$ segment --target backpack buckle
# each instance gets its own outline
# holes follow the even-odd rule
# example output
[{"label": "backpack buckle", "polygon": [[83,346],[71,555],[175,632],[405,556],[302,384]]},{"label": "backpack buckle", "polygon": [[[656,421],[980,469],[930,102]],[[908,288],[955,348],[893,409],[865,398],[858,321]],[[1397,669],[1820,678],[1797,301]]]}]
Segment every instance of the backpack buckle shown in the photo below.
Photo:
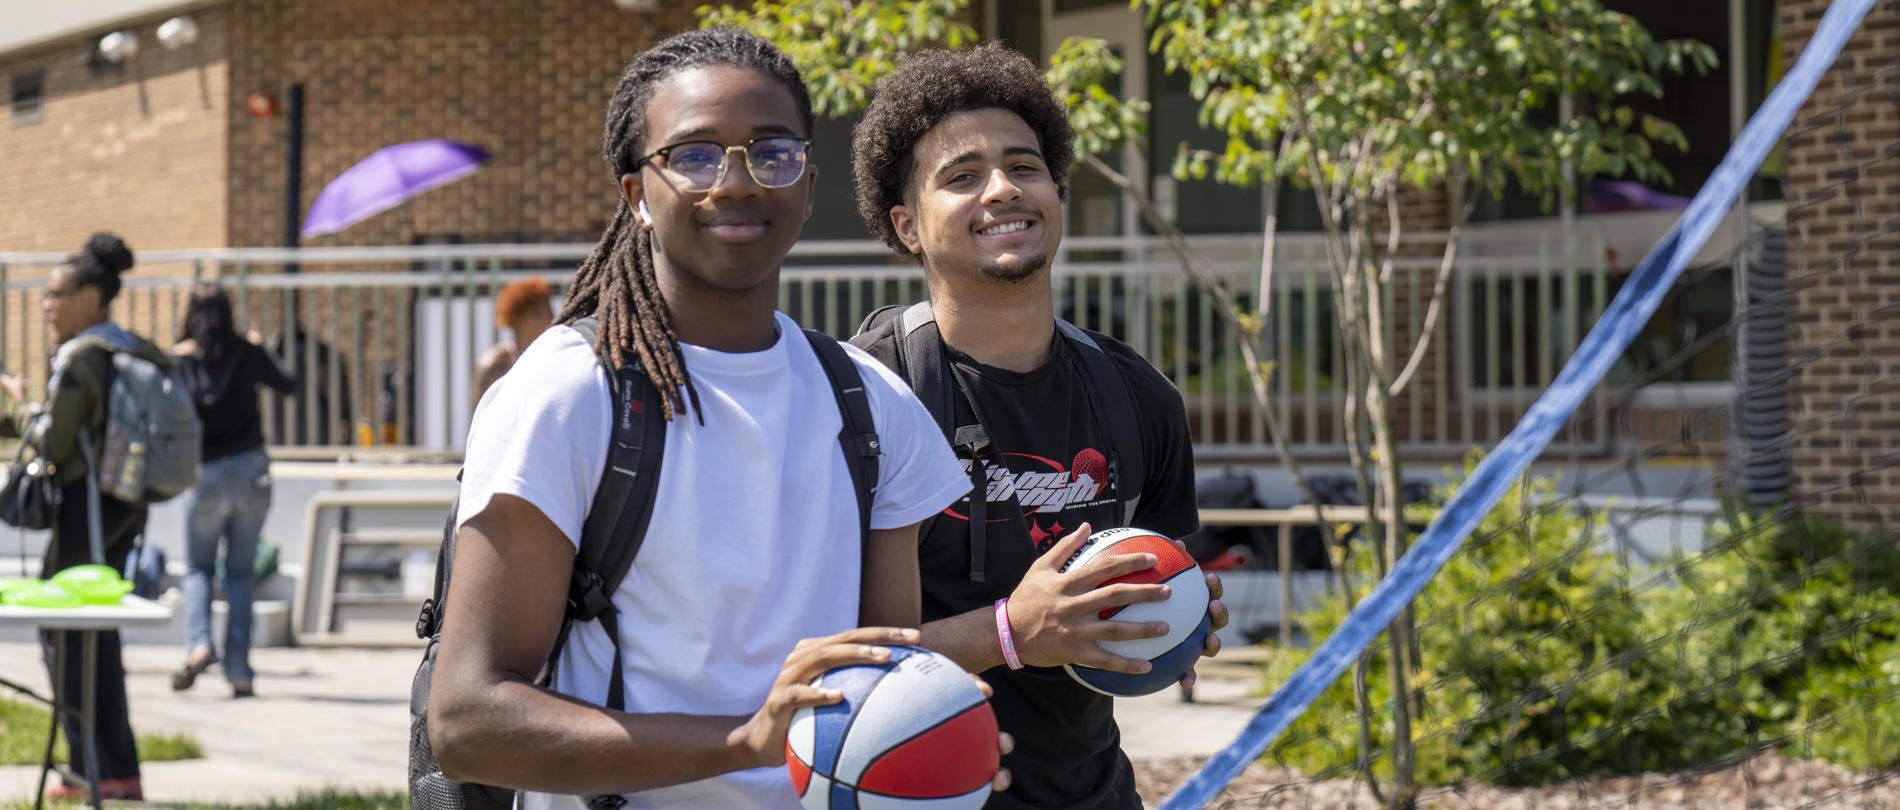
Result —
[{"label": "backpack buckle", "polygon": [[428,639],[435,624],[435,603],[432,597],[424,600],[416,625],[416,633],[418,638],[424,640]]},{"label": "backpack buckle", "polygon": [[574,571],[569,600],[569,605],[576,621],[591,621],[611,609],[610,595],[603,592],[604,579],[597,573],[587,570],[577,565]]}]

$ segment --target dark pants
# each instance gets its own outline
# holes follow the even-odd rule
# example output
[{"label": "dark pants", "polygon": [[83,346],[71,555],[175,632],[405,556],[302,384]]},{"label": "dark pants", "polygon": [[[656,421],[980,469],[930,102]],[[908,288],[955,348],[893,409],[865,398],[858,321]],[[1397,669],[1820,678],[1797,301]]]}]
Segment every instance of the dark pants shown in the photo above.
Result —
[{"label": "dark pants", "polygon": [[[120,779],[140,776],[135,738],[130,723],[119,632],[107,631],[97,633],[95,719],[99,759],[98,779]],[[62,500],[42,576],[91,562],[86,484],[82,482],[62,489]],[[127,505],[109,496],[99,495],[105,563],[123,572],[134,545],[146,525],[147,509]],[[55,671],[55,633],[41,631],[42,648],[50,674],[63,677],[56,687],[61,703],[76,710],[82,705],[83,635],[76,631],[65,632],[63,674]],[[86,774],[84,737],[80,719],[76,712],[60,714],[69,753],[69,761],[76,773]]]}]

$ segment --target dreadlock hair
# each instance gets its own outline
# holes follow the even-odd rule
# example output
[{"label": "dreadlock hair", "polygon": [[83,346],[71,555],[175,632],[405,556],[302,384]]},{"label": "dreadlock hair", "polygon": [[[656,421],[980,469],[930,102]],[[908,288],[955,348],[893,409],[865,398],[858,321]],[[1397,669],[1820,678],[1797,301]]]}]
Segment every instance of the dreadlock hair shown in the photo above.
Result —
[{"label": "dreadlock hair", "polygon": [[[582,261],[559,321],[568,324],[592,314],[599,320],[596,350],[609,353],[617,370],[633,359],[663,393],[663,414],[670,422],[688,403],[703,422],[698,395],[678,348],[678,340],[657,284],[650,232],[640,227],[625,196],[594,250]],[[638,170],[636,160],[647,151],[647,105],[656,85],[672,74],[695,66],[728,65],[752,69],[779,81],[792,93],[807,134],[814,126],[809,91],[791,60],[766,40],[732,27],[718,27],[675,34],[636,56],[626,65],[608,105],[603,136],[602,152],[615,181]]]}]

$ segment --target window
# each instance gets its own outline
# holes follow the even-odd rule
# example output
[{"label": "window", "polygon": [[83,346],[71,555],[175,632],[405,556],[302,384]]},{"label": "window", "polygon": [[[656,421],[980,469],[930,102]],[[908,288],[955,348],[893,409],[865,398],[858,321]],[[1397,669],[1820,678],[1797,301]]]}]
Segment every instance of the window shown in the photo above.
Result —
[{"label": "window", "polygon": [[11,81],[10,104],[12,121],[17,124],[28,123],[39,120],[44,106],[44,93],[45,73],[42,68],[13,74]]},{"label": "window", "polygon": [[999,0],[993,5],[994,37],[1013,49],[1042,64],[1046,63],[1043,53],[1040,3],[1017,0]]}]

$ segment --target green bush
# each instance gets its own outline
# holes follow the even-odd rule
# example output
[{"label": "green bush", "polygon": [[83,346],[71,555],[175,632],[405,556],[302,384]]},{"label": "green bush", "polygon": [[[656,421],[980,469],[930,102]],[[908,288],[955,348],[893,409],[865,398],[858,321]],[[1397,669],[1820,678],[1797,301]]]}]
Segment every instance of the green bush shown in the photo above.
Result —
[{"label": "green bush", "polygon": [[[1416,677],[1423,708],[1413,719],[1418,779],[1437,785],[1469,780],[1515,785],[1540,784],[1567,777],[1677,767],[1731,752],[1739,723],[1710,711],[1703,701],[1685,694],[1677,657],[1656,654],[1643,643],[1643,616],[1615,558],[1601,548],[1595,517],[1551,505],[1555,482],[1535,478],[1514,487],[1415,603],[1422,668]],[[1351,677],[1333,685],[1269,755],[1311,774],[1352,769],[1358,749]],[[1391,689],[1385,663],[1389,648],[1380,645],[1367,667],[1376,770],[1385,776],[1391,737]],[[1335,596],[1302,621],[1317,638],[1330,634],[1345,616],[1344,601]],[[1305,659],[1305,652],[1291,651],[1275,658],[1268,683],[1279,683]],[[1356,582],[1372,582],[1374,559],[1362,552],[1353,561]]]},{"label": "green bush", "polygon": [[1822,758],[1857,770],[1900,766],[1900,550],[1890,541],[1857,534],[1818,520],[1734,513],[1716,521],[1708,553],[1675,561],[1673,572],[1682,587],[1659,590],[1646,613],[1651,633],[1679,635],[1682,657],[1697,664],[1696,675],[1717,698],[1717,710],[1744,718],[1758,742],[1777,745],[1791,755]]},{"label": "green bush", "polygon": [[[1554,480],[1533,478],[1514,487],[1415,602],[1420,669],[1414,685],[1418,778],[1429,785],[1472,781],[1530,786],[1569,778],[1689,767],[1764,745],[1862,770],[1900,766],[1900,547],[1817,521],[1751,516],[1732,509],[1711,526],[1706,550],[1649,570],[1627,570],[1602,543],[1603,515],[1578,511],[1573,501],[1555,498]],[[1351,676],[1332,685],[1267,755],[1313,776],[1343,775],[1356,767],[1358,728]],[[1386,665],[1389,647],[1383,637],[1369,654],[1366,680],[1375,775],[1389,779],[1392,692]],[[1300,620],[1316,639],[1332,634],[1347,613],[1344,601],[1335,595]],[[1308,650],[1284,650],[1266,670],[1268,687],[1283,682],[1308,656]],[[1362,595],[1376,575],[1370,553],[1358,553],[1349,565]]]}]

